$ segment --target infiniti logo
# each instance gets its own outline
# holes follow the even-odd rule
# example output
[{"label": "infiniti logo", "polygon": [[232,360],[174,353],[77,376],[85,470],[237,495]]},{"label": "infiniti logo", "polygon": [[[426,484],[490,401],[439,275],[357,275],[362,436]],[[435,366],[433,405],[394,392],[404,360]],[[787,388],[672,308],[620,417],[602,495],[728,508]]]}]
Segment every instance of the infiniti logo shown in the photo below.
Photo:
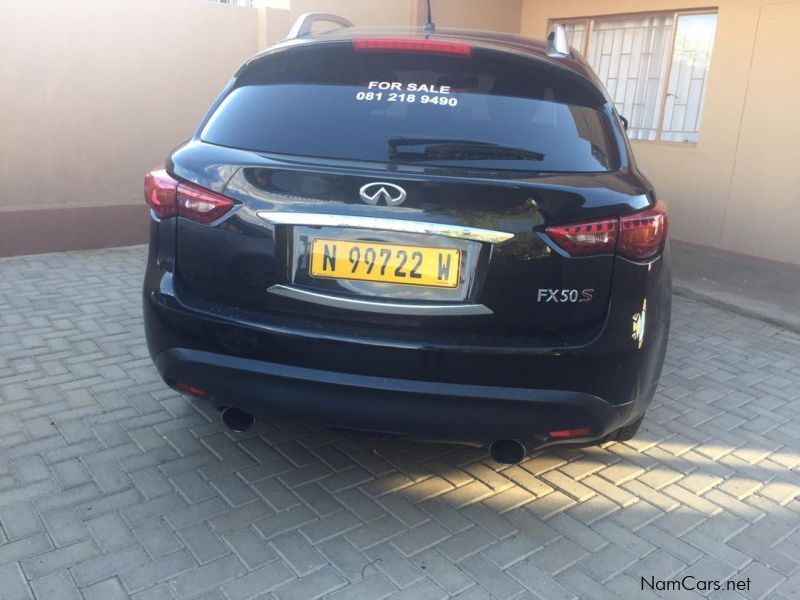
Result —
[{"label": "infiniti logo", "polygon": [[383,182],[372,182],[361,187],[359,191],[360,197],[365,203],[372,205],[378,205],[382,197],[387,206],[397,206],[403,203],[407,196],[406,191],[401,187],[391,183]]}]

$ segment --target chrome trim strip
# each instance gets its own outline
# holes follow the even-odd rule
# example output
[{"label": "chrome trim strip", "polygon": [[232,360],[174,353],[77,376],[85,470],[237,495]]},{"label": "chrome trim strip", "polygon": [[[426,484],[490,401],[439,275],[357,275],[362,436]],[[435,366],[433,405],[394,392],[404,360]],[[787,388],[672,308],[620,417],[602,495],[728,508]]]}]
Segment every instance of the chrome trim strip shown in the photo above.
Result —
[{"label": "chrome trim strip", "polygon": [[498,244],[509,240],[514,237],[513,233],[502,232],[465,226],[395,219],[332,214],[299,212],[260,211],[256,214],[262,219],[274,225],[293,225],[343,227],[434,235]]},{"label": "chrome trim strip", "polygon": [[483,304],[462,303],[442,304],[420,304],[365,300],[338,296],[304,290],[280,284],[276,284],[266,289],[270,293],[292,299],[336,308],[383,314],[424,316],[488,315],[494,312]]}]

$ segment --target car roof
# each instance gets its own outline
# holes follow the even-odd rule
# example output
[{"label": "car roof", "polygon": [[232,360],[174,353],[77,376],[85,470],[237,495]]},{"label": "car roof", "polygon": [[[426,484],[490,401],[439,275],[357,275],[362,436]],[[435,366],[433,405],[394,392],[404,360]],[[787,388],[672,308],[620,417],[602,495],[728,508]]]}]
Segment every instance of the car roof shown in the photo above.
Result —
[{"label": "car roof", "polygon": [[343,27],[331,30],[282,41],[256,55],[254,59],[274,51],[296,46],[327,42],[348,41],[361,37],[383,37],[420,38],[435,40],[455,40],[472,44],[472,46],[524,55],[566,68],[591,80],[595,80],[594,74],[583,58],[573,47],[568,54],[548,53],[548,45],[546,41],[509,33],[491,31],[450,28],[438,28],[432,33],[427,32],[421,27]]}]

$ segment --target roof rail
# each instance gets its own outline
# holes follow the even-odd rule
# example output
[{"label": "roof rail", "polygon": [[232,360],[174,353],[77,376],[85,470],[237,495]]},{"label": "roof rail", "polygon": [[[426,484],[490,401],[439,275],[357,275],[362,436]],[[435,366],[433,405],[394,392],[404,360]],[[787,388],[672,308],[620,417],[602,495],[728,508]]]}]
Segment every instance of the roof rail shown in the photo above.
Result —
[{"label": "roof rail", "polygon": [[547,53],[551,56],[565,56],[570,54],[570,49],[567,40],[566,31],[562,24],[554,24],[549,33],[547,39]]},{"label": "roof rail", "polygon": [[322,21],[338,24],[344,27],[353,27],[353,23],[343,17],[334,14],[326,13],[305,13],[298,17],[290,31],[286,39],[295,39],[310,34],[314,23]]}]

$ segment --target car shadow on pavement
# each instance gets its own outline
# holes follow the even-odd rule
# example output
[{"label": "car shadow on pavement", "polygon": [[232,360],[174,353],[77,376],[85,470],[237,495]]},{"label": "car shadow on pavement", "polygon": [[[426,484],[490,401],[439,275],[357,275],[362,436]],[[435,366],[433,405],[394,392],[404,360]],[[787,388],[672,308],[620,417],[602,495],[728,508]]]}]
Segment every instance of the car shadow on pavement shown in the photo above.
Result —
[{"label": "car shadow on pavement", "polygon": [[[160,465],[184,501],[197,501],[191,490],[202,480],[219,496],[214,510],[203,516],[207,528],[224,539],[247,531],[297,571],[291,560],[331,565],[352,584],[369,576],[386,578],[399,588],[430,579],[451,594],[481,583],[494,593],[500,580],[511,597],[546,584],[560,594],[588,597],[642,592],[642,579],[665,580],[683,576],[720,580],[751,576],[758,589],[772,589],[797,571],[798,526],[796,474],[790,470],[800,464],[800,453],[754,433],[726,431],[724,414],[692,426],[674,423],[675,402],[659,394],[639,435],[633,441],[586,448],[556,447],[534,452],[517,466],[499,465],[481,448],[368,437],[294,424],[259,423],[244,435],[225,430],[215,408],[202,401],[187,401],[187,411],[178,416],[198,442],[192,462],[177,457]],[[284,544],[307,557],[292,559],[281,551]]]}]

